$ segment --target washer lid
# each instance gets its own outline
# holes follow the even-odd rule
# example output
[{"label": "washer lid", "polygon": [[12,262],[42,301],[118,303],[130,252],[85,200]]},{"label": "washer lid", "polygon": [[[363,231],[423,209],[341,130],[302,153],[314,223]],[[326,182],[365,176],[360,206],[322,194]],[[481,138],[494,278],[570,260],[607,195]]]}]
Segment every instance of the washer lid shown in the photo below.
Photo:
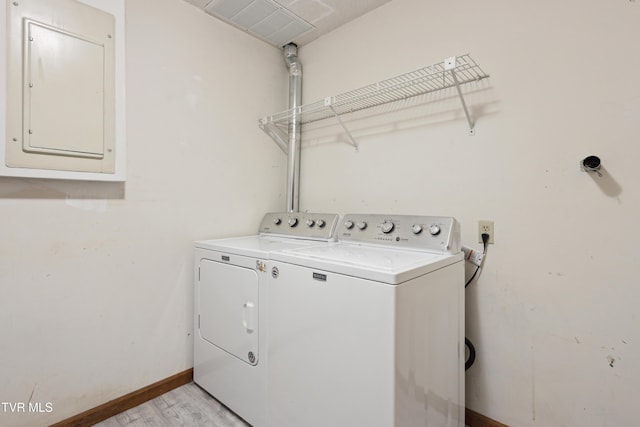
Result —
[{"label": "washer lid", "polygon": [[418,251],[394,249],[382,247],[339,242],[332,244],[285,250],[271,254],[271,259],[298,265],[377,281],[392,284],[398,284],[462,260],[462,253],[454,254],[456,255]]}]

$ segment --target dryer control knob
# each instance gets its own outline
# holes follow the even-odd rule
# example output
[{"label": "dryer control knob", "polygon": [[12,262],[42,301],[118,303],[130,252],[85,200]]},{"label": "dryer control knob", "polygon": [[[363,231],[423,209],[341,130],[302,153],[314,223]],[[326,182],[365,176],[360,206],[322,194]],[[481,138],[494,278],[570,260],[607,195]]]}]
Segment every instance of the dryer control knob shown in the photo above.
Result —
[{"label": "dryer control knob", "polygon": [[319,228],[323,228],[326,224],[326,222],[324,220],[320,219],[318,220],[317,220],[316,224]]},{"label": "dryer control knob", "polygon": [[315,223],[316,222],[312,219],[307,219],[306,221],[306,225],[309,227],[313,227]]},{"label": "dryer control knob", "polygon": [[435,236],[439,234],[441,230],[439,226],[437,224],[433,224],[429,226],[429,231],[431,235]]},{"label": "dryer control knob", "polygon": [[382,232],[386,234],[392,232],[395,227],[394,223],[392,221],[388,221],[386,220],[382,223],[381,228]]},{"label": "dryer control knob", "polygon": [[345,228],[347,229],[351,229],[355,226],[354,225],[353,221],[349,220],[347,220],[344,224]]},{"label": "dryer control knob", "polygon": [[275,225],[280,225],[282,221],[280,218],[275,218],[274,217],[273,222]]},{"label": "dryer control knob", "polygon": [[411,227],[413,234],[419,234],[423,231],[423,227],[419,224],[413,224]]},{"label": "dryer control knob", "polygon": [[356,226],[361,230],[363,230],[367,228],[367,224],[366,221],[360,221],[356,223]]},{"label": "dryer control knob", "polygon": [[298,219],[294,217],[293,217],[288,220],[289,227],[295,227],[298,223]]}]

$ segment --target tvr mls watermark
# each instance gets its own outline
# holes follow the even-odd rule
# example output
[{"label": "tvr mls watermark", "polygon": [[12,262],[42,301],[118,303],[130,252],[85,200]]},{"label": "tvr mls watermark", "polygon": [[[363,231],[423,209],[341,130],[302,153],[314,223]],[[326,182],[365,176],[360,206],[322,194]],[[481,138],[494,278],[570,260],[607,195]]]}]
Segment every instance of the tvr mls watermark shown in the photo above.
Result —
[{"label": "tvr mls watermark", "polygon": [[49,413],[53,412],[53,406],[52,402],[0,402],[0,410],[5,413]]}]

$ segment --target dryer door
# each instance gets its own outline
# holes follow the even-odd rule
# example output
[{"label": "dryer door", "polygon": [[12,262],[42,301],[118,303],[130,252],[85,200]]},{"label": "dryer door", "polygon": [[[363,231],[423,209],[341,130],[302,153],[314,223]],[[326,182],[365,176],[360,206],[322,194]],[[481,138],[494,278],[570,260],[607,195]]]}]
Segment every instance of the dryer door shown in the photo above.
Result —
[{"label": "dryer door", "polygon": [[203,259],[200,261],[199,300],[197,309],[200,317],[200,333],[202,338],[251,365],[256,365],[258,361],[258,275],[254,269]]}]

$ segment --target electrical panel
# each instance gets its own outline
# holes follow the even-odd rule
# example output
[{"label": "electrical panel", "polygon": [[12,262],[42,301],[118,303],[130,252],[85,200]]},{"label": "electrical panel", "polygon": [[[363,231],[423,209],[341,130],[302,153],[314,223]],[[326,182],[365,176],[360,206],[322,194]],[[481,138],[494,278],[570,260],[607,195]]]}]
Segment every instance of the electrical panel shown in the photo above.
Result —
[{"label": "electrical panel", "polygon": [[75,0],[20,0],[7,2],[7,54],[6,73],[7,83],[6,134],[2,175],[14,175],[11,171],[21,171],[18,176],[29,176],[28,171],[64,171],[69,173],[49,175],[35,172],[34,177],[47,177],[96,180],[124,180],[123,156],[117,151],[125,148],[117,142],[116,115],[116,19],[113,14]]}]

